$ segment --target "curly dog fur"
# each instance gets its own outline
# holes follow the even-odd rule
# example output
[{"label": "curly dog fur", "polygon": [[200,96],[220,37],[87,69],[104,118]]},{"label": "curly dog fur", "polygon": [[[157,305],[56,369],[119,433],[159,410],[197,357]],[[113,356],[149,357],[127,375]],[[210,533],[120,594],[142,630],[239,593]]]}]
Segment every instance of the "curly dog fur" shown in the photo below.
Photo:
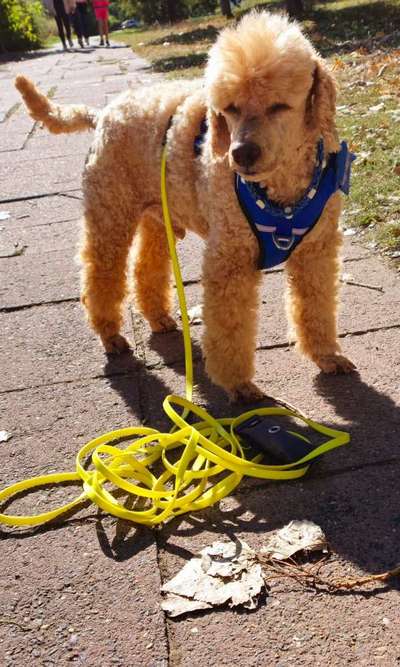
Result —
[{"label": "curly dog fur", "polygon": [[[204,80],[172,82],[124,93],[99,113],[84,106],[57,106],[40,93],[29,80],[19,75],[15,81],[33,118],[40,120],[54,133],[95,128],[95,137],[83,173],[84,209],[84,238],[82,250],[82,298],[91,326],[99,334],[108,353],[124,350],[129,345],[120,333],[123,301],[127,291],[127,258],[134,235],[139,233],[139,247],[135,270],[136,303],[154,332],[168,331],[176,326],[172,316],[171,267],[163,227],[160,199],[160,165],[162,141],[171,116],[173,120],[168,133],[168,191],[172,217],[178,236],[182,237],[188,228],[206,239],[203,269],[205,334],[203,342],[207,373],[234,398],[253,400],[263,395],[253,383],[260,275],[256,268],[258,244],[238,205],[232,182],[232,170],[263,184],[271,199],[285,206],[299,200],[307,189],[314,169],[316,144],[321,136],[327,153],[340,149],[335,126],[335,84],[327,67],[297,26],[282,16],[262,12],[246,15],[236,27],[224,30],[211,50]],[[339,353],[336,324],[340,237],[338,225],[342,199],[336,192],[329,200],[319,221],[284,266],[288,277],[287,310],[295,327],[299,349],[326,372],[350,372],[355,366]],[[208,128],[201,156],[193,158],[193,144],[203,117],[207,116]]]}]

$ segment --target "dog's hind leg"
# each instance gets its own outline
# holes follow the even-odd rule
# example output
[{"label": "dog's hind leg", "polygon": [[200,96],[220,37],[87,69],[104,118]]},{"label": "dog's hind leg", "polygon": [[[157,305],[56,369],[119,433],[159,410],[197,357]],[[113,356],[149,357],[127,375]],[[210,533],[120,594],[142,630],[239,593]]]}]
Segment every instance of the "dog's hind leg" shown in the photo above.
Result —
[{"label": "dog's hind leg", "polygon": [[135,277],[135,299],[138,309],[148,321],[153,332],[166,332],[176,329],[176,323],[171,314],[172,307],[171,264],[165,231],[162,220],[162,213],[160,207],[153,207],[149,210],[144,212],[140,220],[139,231],[139,241],[134,273]]},{"label": "dog's hind leg", "polygon": [[107,353],[114,353],[121,352],[129,348],[129,343],[120,333],[123,317],[122,305],[126,292],[126,272],[128,255],[135,227],[133,223],[125,218],[121,212],[107,210],[99,207],[85,212],[84,238],[80,256],[83,264],[82,279],[81,300],[86,310],[89,322],[92,327],[99,335]]}]

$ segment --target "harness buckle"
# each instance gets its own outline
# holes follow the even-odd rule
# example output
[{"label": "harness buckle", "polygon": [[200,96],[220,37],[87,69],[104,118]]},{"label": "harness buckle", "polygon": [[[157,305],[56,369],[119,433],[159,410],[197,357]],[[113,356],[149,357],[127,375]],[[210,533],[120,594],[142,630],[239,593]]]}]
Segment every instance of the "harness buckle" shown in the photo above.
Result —
[{"label": "harness buckle", "polygon": [[291,249],[295,240],[295,236],[293,234],[291,237],[287,237],[277,236],[276,233],[272,233],[272,239],[275,246],[280,250],[287,251]]}]

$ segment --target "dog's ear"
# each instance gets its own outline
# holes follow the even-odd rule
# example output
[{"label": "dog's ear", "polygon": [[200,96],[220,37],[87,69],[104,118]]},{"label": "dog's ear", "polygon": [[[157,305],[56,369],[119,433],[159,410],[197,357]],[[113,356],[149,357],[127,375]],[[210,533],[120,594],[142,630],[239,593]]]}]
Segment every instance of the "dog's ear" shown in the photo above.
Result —
[{"label": "dog's ear", "polygon": [[214,156],[221,157],[223,156],[228,152],[230,144],[230,133],[225,119],[223,115],[214,111],[215,110],[210,109],[207,116],[212,152]]},{"label": "dog's ear", "polygon": [[336,87],[334,79],[324,63],[319,60],[316,63],[313,75],[313,83],[308,97],[306,109],[307,121],[310,126],[319,130],[324,140],[325,148],[327,152],[337,152],[340,148],[335,121],[336,105]]}]

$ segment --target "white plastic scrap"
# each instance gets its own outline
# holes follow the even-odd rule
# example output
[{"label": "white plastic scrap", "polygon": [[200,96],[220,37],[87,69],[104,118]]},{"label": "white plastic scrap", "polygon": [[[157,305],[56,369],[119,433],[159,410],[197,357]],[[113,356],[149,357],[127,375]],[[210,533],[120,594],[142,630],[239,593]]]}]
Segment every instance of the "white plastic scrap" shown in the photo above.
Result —
[{"label": "white plastic scrap", "polygon": [[244,542],[238,540],[237,542],[215,542],[201,551],[199,555],[192,558],[174,578],[164,584],[161,590],[167,594],[161,604],[162,608],[169,616],[176,616],[196,610],[210,608],[228,603],[232,607],[240,605],[249,609],[254,609],[258,603],[258,597],[265,585],[261,567],[257,561],[255,552]]},{"label": "white plastic scrap", "polygon": [[0,433],[0,442],[6,442],[12,437],[10,433],[4,430],[1,430]]},{"label": "white plastic scrap", "polygon": [[196,325],[197,324],[202,324],[202,314],[203,308],[202,304],[197,304],[197,305],[193,307],[188,310],[188,315],[190,324]]},{"label": "white plastic scrap", "polygon": [[327,553],[329,549],[326,538],[321,528],[313,522],[306,520],[294,520],[272,535],[267,545],[261,549],[261,553],[268,555],[273,559],[282,560],[289,558],[300,551],[321,551]]}]

